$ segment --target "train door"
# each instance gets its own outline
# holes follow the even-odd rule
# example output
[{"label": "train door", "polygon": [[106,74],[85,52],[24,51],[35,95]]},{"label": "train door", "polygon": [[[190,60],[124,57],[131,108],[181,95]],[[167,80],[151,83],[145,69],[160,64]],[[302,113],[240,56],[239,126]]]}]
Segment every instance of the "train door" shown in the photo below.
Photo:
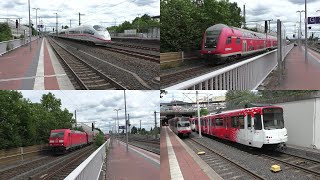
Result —
[{"label": "train door", "polygon": [[230,123],[229,116],[225,116],[224,119],[225,133],[225,138],[228,139],[229,139],[231,131],[230,133],[231,130],[230,125]]},{"label": "train door", "polygon": [[210,134],[210,118],[208,117],[206,118],[207,124],[207,134]]},{"label": "train door", "polygon": [[246,129],[245,127],[247,134],[246,132],[247,136],[246,135],[247,144],[250,146],[252,146],[253,142],[254,133],[254,129],[252,127],[253,122],[251,121],[253,120],[250,114],[249,113],[246,117],[246,124],[245,122]]},{"label": "train door", "polygon": [[211,128],[210,126],[211,130],[211,134],[209,135],[215,135],[215,130],[214,123],[214,119],[212,116],[210,120],[211,122]]},{"label": "train door", "polygon": [[[70,134],[72,133],[68,132],[68,141],[69,145],[72,145],[72,139]],[[64,144],[66,144],[65,142]],[[68,144],[67,143],[67,145],[68,145]]]},{"label": "train door", "polygon": [[255,115],[254,113],[253,122],[253,126],[252,124],[254,133],[253,140],[253,146],[256,147],[261,148],[263,144],[264,139],[264,135],[262,129],[262,122],[260,113],[256,113]]},{"label": "train door", "polygon": [[247,50],[247,41],[245,40],[243,40],[242,47],[242,52],[246,52]]}]

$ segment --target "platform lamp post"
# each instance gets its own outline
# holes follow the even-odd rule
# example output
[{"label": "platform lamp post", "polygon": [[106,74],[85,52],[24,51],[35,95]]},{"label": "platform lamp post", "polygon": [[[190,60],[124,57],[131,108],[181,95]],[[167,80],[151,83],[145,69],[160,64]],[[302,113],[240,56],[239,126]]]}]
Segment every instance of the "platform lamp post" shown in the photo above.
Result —
[{"label": "platform lamp post", "polygon": [[127,124],[127,117],[126,102],[126,93],[125,92],[127,91],[124,90],[124,96],[125,110],[125,117],[126,131],[126,150],[128,153],[128,139]]},{"label": "platform lamp post", "polygon": [[199,134],[200,139],[202,137],[201,132],[200,117],[200,111],[199,104],[198,95],[198,91],[196,91],[196,95],[197,109],[198,123],[199,130],[198,128]]},{"label": "platform lamp post", "polygon": [[36,10],[36,29],[35,27],[36,31],[36,36],[38,36],[38,32],[37,21],[38,23],[37,18],[37,10],[40,10],[40,8],[31,8],[35,10]]},{"label": "platform lamp post", "polygon": [[31,38],[32,32],[31,23],[30,8],[30,0],[28,0],[29,15],[29,48],[31,52]]},{"label": "platform lamp post", "polygon": [[112,110],[117,112],[117,126],[118,124],[117,129],[118,129],[117,132],[118,135],[119,131],[119,124],[118,115],[118,111],[122,110],[120,108]]},{"label": "platform lamp post", "polygon": [[306,11],[302,10],[301,11],[297,11],[295,12],[300,13],[300,19],[299,23],[300,25],[298,35],[299,43],[299,47],[301,47],[301,31],[302,33],[301,28],[301,13]]},{"label": "platform lamp post", "polygon": [[56,36],[58,36],[58,13],[53,13],[56,14]]},{"label": "platform lamp post", "polygon": [[307,15],[307,0],[305,0],[305,62],[309,61],[308,60],[307,51],[308,47],[307,42],[307,28],[308,30],[307,26],[308,22]]}]

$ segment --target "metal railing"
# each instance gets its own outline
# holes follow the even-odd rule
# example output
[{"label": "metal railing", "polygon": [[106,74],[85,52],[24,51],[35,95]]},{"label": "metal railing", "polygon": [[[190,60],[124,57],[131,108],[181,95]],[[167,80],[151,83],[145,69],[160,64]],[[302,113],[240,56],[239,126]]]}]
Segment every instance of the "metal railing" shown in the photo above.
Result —
[{"label": "metal railing", "polygon": [[[273,50],[273,51],[266,53],[232,65],[226,67],[204,75],[194,78],[167,88],[165,90],[180,90],[184,89],[195,90],[241,90],[256,89],[278,64],[277,59],[277,50]],[[283,59],[293,47],[293,44],[292,44],[285,47],[283,53],[284,54]]]},{"label": "metal railing", "polygon": [[[24,38],[20,39],[19,39],[7,41],[0,42],[0,56],[6,53],[22,46],[29,43],[29,38],[24,39]],[[31,36],[31,41],[33,41],[37,39],[36,35],[35,37],[34,35],[32,38]]]},{"label": "metal railing", "polygon": [[67,180],[76,180],[74,179],[81,180],[98,179],[100,175],[101,170],[105,159],[106,157],[106,149],[109,148],[110,140],[110,138],[94,152],[84,161],[74,170],[64,179]]}]

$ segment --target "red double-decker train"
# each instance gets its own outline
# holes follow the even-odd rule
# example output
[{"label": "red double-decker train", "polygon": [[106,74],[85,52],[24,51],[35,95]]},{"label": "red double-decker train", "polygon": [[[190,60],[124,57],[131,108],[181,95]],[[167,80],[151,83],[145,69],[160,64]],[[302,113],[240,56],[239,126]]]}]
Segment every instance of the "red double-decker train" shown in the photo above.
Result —
[{"label": "red double-decker train", "polygon": [[263,146],[268,146],[272,148],[285,147],[288,137],[286,128],[284,127],[283,110],[281,107],[273,106],[265,106],[261,107],[254,107],[227,111],[216,114],[203,117],[200,118],[200,128],[198,122],[198,118],[191,119],[191,122],[194,122],[195,126],[195,130],[197,133],[201,129],[202,134],[206,134],[212,136],[235,142],[249,146],[260,148]]},{"label": "red double-decker train", "polygon": [[232,58],[239,58],[239,57],[268,50],[275,49],[278,43],[277,38],[271,35],[247,30],[226,25],[222,24],[217,24],[206,29],[203,37],[202,46],[200,53],[205,56],[208,61],[214,64],[222,63],[226,60]]}]

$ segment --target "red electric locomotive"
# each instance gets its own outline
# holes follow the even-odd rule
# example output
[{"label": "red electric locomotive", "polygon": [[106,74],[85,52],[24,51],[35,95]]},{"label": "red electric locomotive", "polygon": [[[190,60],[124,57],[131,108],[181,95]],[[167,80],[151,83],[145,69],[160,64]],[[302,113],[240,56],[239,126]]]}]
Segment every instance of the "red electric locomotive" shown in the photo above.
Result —
[{"label": "red electric locomotive", "polygon": [[55,152],[63,152],[68,151],[82,147],[93,142],[93,134],[89,134],[85,132],[78,131],[67,129],[59,129],[55,130],[51,130],[50,136],[49,139],[49,145],[52,151]]},{"label": "red electric locomotive", "polygon": [[208,28],[204,34],[202,43],[201,54],[205,56],[205,58],[214,64],[223,63],[227,59],[232,58],[236,58],[254,53],[257,53],[262,51],[269,50],[273,49],[277,47],[277,38],[268,34],[259,33],[239,28],[229,26],[222,24],[218,24]]},{"label": "red electric locomotive", "polygon": [[[213,115],[206,116],[200,118],[200,124],[202,133],[242,144],[249,146],[260,148],[263,146],[268,146],[273,148],[284,147],[287,140],[287,131],[285,127],[284,128],[283,110],[281,107],[273,106],[263,106],[261,107],[255,107],[235,110],[223,112]],[[196,118],[195,123],[197,133],[199,130],[198,120]]]}]

